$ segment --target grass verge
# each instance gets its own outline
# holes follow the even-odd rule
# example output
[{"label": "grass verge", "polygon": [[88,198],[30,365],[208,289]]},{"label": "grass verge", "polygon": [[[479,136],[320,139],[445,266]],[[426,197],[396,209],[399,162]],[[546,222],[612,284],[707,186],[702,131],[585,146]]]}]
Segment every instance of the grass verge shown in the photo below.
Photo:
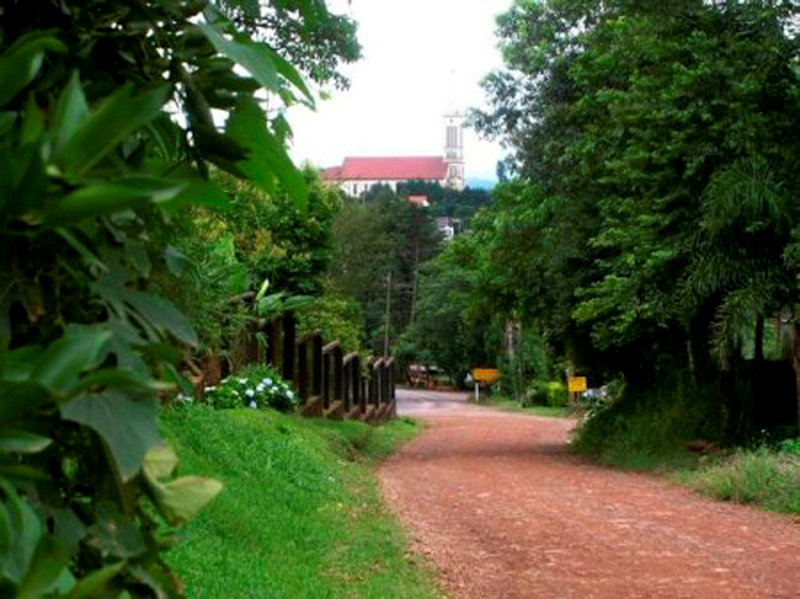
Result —
[{"label": "grass verge", "polygon": [[181,540],[166,558],[187,586],[187,597],[200,599],[289,598],[438,598],[431,569],[406,552],[404,531],[382,503],[370,460],[390,453],[398,444],[416,434],[416,425],[402,419],[378,428],[354,422],[332,422],[305,420],[268,410],[211,410],[193,406],[167,412],[162,419],[165,433],[181,455],[181,471],[215,477],[225,482],[225,489],[206,510],[180,530]]},{"label": "grass verge", "polygon": [[740,450],[730,456],[702,466],[695,470],[682,473],[681,480],[696,490],[705,495],[720,499],[755,505],[769,510],[796,514],[800,514],[800,456],[772,450],[764,447],[754,450]]},{"label": "grass verge", "polygon": [[491,398],[484,404],[502,410],[523,413],[540,416],[548,417],[565,418],[569,416],[569,412],[567,407],[555,406],[522,406],[519,401],[508,398],[500,397],[498,398]]}]

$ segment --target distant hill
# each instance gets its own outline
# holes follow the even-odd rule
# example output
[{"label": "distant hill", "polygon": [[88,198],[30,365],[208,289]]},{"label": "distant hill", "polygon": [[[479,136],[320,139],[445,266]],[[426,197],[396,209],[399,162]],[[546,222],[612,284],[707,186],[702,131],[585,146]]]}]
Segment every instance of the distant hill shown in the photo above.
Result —
[{"label": "distant hill", "polygon": [[467,186],[473,189],[482,189],[489,190],[493,188],[497,183],[497,181],[493,179],[475,178],[467,178],[466,183]]}]

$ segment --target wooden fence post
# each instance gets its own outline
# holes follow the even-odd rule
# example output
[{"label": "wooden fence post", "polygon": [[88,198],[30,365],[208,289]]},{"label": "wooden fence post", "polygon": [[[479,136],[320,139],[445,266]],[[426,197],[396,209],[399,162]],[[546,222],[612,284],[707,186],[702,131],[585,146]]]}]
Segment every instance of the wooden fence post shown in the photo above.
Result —
[{"label": "wooden fence post", "polygon": [[343,357],[342,366],[342,398],[343,414],[348,414],[351,408],[351,404],[350,383],[351,379],[350,374],[352,365],[351,362],[352,359],[350,354]]},{"label": "wooden fence post", "polygon": [[359,411],[363,414],[365,410],[365,406],[362,400],[361,383],[361,378],[360,357],[356,354],[351,354],[353,357],[351,363],[351,376],[350,385],[352,392],[352,400],[354,405],[359,407]]},{"label": "wooden fence post", "polygon": [[283,332],[282,373],[284,380],[290,381],[294,380],[295,361],[296,320],[293,312],[286,312],[283,317]]},{"label": "wooden fence post", "polygon": [[311,383],[312,391],[312,395],[318,397],[322,395],[323,375],[323,364],[322,341],[321,335],[316,332],[312,338],[312,379]]},{"label": "wooden fence post", "polygon": [[278,362],[280,355],[279,348],[280,332],[281,334],[280,320],[276,318],[266,323],[265,331],[267,338],[267,342],[266,361],[268,365],[277,368]]},{"label": "wooden fence post", "polygon": [[343,396],[343,354],[341,344],[337,342],[337,344],[333,351],[334,367],[334,400],[338,400],[344,403]]},{"label": "wooden fence post", "polygon": [[308,351],[309,341],[308,337],[303,337],[297,341],[296,347],[297,351],[297,369],[295,375],[295,382],[302,405],[306,403],[308,399],[308,389],[309,385],[308,374]]},{"label": "wooden fence post", "polygon": [[323,403],[323,407],[326,411],[330,407],[331,393],[331,365],[332,357],[330,353],[325,352],[323,347],[322,358],[322,375],[321,380]]}]

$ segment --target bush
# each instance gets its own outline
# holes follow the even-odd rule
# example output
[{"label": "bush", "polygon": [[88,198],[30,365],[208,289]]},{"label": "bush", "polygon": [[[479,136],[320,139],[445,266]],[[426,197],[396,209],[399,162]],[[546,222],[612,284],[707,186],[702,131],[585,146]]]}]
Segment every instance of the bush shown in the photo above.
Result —
[{"label": "bush", "polygon": [[778,444],[778,448],[780,452],[797,456],[800,456],[800,437],[797,438],[787,439],[783,441]]},{"label": "bush", "polygon": [[215,408],[222,409],[249,407],[255,409],[271,408],[284,412],[292,411],[298,407],[298,400],[296,392],[292,389],[290,384],[282,379],[271,367],[258,365],[250,367],[222,381],[218,386],[206,387],[204,401]]},{"label": "bush", "polygon": [[572,445],[576,452],[597,457],[612,464],[635,467],[651,467],[689,460],[686,443],[695,439],[718,441],[724,438],[719,423],[719,407],[712,384],[695,388],[687,378],[677,376],[671,380],[664,380],[657,389],[627,386],[622,397],[583,422]]},{"label": "bush", "polygon": [[553,407],[562,407],[567,405],[569,396],[567,386],[563,383],[559,381],[551,381],[546,384],[547,405]]},{"label": "bush", "polygon": [[[800,513],[800,458],[793,454],[771,451],[764,446],[752,451],[739,451],[734,455],[718,463],[688,475],[688,483],[699,492],[719,499],[757,505],[778,511],[794,513]],[[792,440],[793,448],[797,446],[796,440]]]},{"label": "bush", "polygon": [[566,386],[562,383],[558,381],[551,381],[547,382],[540,380],[533,380],[527,386],[523,400],[523,405],[546,405],[552,407],[563,407],[567,405],[568,401],[568,391]]}]

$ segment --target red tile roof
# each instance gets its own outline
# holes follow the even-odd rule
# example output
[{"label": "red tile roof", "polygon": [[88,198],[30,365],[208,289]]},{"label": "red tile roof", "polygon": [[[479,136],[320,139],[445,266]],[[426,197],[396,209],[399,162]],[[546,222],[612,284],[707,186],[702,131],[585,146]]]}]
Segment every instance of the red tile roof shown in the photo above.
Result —
[{"label": "red tile roof", "polygon": [[322,173],[323,179],[327,181],[336,180],[341,180],[341,175],[342,167],[338,167],[323,168]]},{"label": "red tile roof", "polygon": [[323,171],[323,178],[327,180],[445,180],[447,173],[447,166],[442,157],[347,157],[341,167],[328,168]]}]

